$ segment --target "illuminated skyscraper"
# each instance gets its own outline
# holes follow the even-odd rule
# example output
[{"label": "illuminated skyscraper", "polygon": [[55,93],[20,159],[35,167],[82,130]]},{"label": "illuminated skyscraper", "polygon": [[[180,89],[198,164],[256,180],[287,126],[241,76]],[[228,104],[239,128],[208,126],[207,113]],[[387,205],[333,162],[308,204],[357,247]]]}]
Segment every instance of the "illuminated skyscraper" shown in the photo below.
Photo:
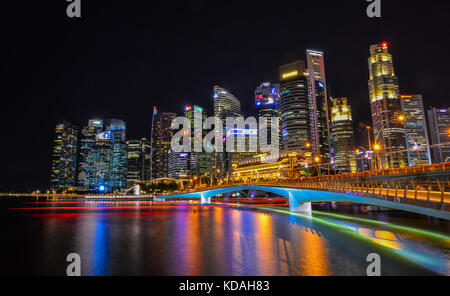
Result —
[{"label": "illuminated skyscraper", "polygon": [[191,175],[190,168],[190,157],[189,153],[182,152],[180,153],[170,150],[168,154],[168,176],[169,178],[178,179],[189,179]]},{"label": "illuminated skyscraper", "polygon": [[91,152],[94,148],[96,141],[96,135],[102,132],[103,128],[103,121],[98,119],[93,119],[88,121],[88,125],[82,129],[78,161],[78,186],[85,190],[89,190],[89,180],[91,164],[93,160],[92,157],[95,155]]},{"label": "illuminated skyscraper", "polygon": [[171,149],[171,142],[173,135],[173,131],[171,128],[172,121],[177,117],[177,113],[168,112],[164,112],[155,114],[152,129],[152,140],[151,144],[152,148],[151,155],[151,169],[152,179],[155,179],[164,177],[168,177],[168,156]]},{"label": "illuminated skyscraper", "polygon": [[[227,133],[226,126],[226,118],[229,117],[235,118],[238,117],[242,117],[241,106],[240,101],[232,94],[228,91],[218,86],[214,86],[213,96],[214,104],[214,116],[219,118],[222,122],[223,126],[223,133],[224,139],[223,144],[226,145],[226,137]],[[215,169],[220,169],[221,175],[224,177],[231,168],[232,160],[232,154],[225,152],[218,152],[214,153],[214,159]],[[226,151],[226,147],[224,147],[224,151]]]},{"label": "illuminated skyscraper", "polygon": [[89,152],[89,165],[88,170],[89,174],[88,179],[89,181],[88,186],[88,190],[101,192],[112,191],[119,188],[114,188],[112,180],[112,174],[114,147],[114,134],[110,131],[104,131],[96,135],[95,139],[95,143],[93,147]]},{"label": "illuminated skyscraper", "polygon": [[420,165],[424,165],[431,164],[431,157],[427,132],[425,114],[423,104],[422,95],[400,95],[401,101],[402,112],[405,118],[404,123],[407,152],[409,166],[412,167]]},{"label": "illuminated skyscraper", "polygon": [[126,180],[127,176],[127,157],[126,134],[126,125],[124,121],[117,119],[110,119],[107,128],[113,135],[113,153],[111,161],[111,189],[114,190],[126,188],[127,182]]},{"label": "illuminated skyscraper", "polygon": [[405,136],[403,123],[399,119],[401,113],[400,98],[398,80],[394,72],[392,57],[388,50],[388,44],[385,42],[380,44],[375,44],[370,46],[370,57],[368,58],[369,70],[369,91],[373,128],[375,136],[375,141],[380,147],[379,153],[381,168],[390,168],[403,167],[408,164],[405,149]]},{"label": "illuminated skyscraper", "polygon": [[66,189],[75,186],[76,182],[77,147],[78,145],[78,128],[65,121],[63,121],[56,125],[53,152],[51,179],[51,187],[53,190]]},{"label": "illuminated skyscraper", "polygon": [[338,171],[345,172],[356,172],[356,161],[354,135],[351,108],[348,104],[347,98],[333,98],[333,105],[331,108],[332,135],[335,159],[335,167]]},{"label": "illuminated skyscraper", "polygon": [[[194,137],[198,141],[202,141],[204,136],[206,135],[207,131],[202,129],[203,123],[207,116],[206,113],[202,107],[194,105],[195,106],[186,106],[184,116],[190,120],[191,126],[191,140],[192,142],[190,156],[190,170],[191,176],[200,176],[210,172],[211,164],[212,153],[204,152],[206,151],[198,152],[194,151]],[[198,126],[195,126],[195,122],[198,122]]]},{"label": "illuminated skyscraper", "polygon": [[428,111],[428,121],[432,144],[433,146],[432,151],[433,159],[433,163],[437,163],[448,162],[450,161],[450,107],[445,108],[430,108]]},{"label": "illuminated skyscraper", "polygon": [[150,143],[146,138],[142,138],[138,140],[127,140],[127,187],[130,187],[134,185],[135,181],[144,181],[149,180],[150,176]]},{"label": "illuminated skyscraper", "polygon": [[308,91],[304,61],[297,61],[280,67],[280,97],[282,125],[283,150],[291,150],[301,152],[306,152],[310,150],[307,144],[310,143],[310,119],[309,106]]},{"label": "illuminated skyscraper", "polygon": [[257,116],[260,124],[260,118],[267,117],[267,126],[261,126],[261,129],[259,131],[260,134],[264,133],[267,135],[261,135],[268,140],[268,144],[271,144],[271,138],[270,131],[272,130],[271,119],[273,117],[279,117],[278,128],[277,133],[279,133],[279,149],[282,150],[282,136],[279,130],[281,126],[280,103],[280,88],[279,84],[273,84],[269,82],[266,82],[257,87],[255,91],[255,103],[257,112]]},{"label": "illuminated skyscraper", "polygon": [[307,60],[307,71],[306,69],[308,85],[309,106],[310,116],[311,138],[311,147],[314,155],[319,155],[328,162],[330,159],[330,126],[327,88],[323,52],[311,50],[307,50],[306,54]]}]

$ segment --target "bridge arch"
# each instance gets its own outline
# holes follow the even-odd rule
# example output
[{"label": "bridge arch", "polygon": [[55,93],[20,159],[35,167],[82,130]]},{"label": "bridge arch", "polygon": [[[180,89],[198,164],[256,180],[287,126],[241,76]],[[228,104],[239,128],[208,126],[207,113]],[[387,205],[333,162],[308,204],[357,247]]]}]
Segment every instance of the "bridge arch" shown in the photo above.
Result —
[{"label": "bridge arch", "polygon": [[371,205],[383,207],[426,215],[440,218],[450,220],[450,213],[443,211],[406,204],[373,198],[341,193],[322,191],[279,187],[255,185],[244,185],[242,186],[235,186],[212,189],[204,191],[187,193],[175,195],[161,196],[162,199],[174,197],[198,198],[203,203],[211,203],[211,197],[225,193],[243,190],[255,190],[269,192],[288,198],[290,206],[290,210],[294,212],[311,212],[311,202],[345,202]]}]

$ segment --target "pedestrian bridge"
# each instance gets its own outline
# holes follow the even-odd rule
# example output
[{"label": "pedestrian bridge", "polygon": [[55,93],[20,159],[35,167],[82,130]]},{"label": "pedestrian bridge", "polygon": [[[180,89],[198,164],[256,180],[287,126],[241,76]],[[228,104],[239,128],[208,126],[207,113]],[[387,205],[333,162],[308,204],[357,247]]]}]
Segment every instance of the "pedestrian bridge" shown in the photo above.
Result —
[{"label": "pedestrian bridge", "polygon": [[284,187],[255,185],[244,185],[242,186],[233,186],[211,189],[203,191],[184,193],[173,195],[161,196],[160,199],[179,198],[189,198],[200,199],[202,203],[210,203],[212,197],[223,194],[248,190],[253,190],[272,193],[289,199],[290,210],[294,212],[311,212],[311,202],[337,202],[356,203],[377,206],[410,212],[450,220],[450,212],[413,205],[367,196],[363,196],[350,191],[344,192],[334,192]]}]

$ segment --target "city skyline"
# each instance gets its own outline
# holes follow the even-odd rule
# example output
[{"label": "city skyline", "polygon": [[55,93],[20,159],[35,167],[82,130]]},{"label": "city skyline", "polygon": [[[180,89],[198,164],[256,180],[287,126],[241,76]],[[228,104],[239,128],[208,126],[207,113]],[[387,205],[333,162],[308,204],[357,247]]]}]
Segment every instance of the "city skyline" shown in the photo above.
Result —
[{"label": "city skyline", "polygon": [[[369,45],[383,40],[389,43],[396,73],[400,80],[400,92],[423,94],[425,111],[431,106],[440,107],[448,100],[448,93],[444,86],[448,76],[448,69],[425,59],[423,53],[444,51],[449,45],[445,38],[436,43],[448,19],[434,16],[443,12],[432,7],[419,8],[413,5],[402,7],[385,3],[384,23],[374,20],[367,21],[364,5],[358,4],[342,7],[339,3],[324,5],[322,13],[330,17],[322,24],[318,24],[317,32],[304,32],[302,38],[288,39],[290,30],[299,30],[301,26],[293,16],[296,10],[282,14],[274,14],[278,25],[271,26],[258,19],[249,21],[247,17],[266,10],[246,3],[241,14],[229,7],[198,2],[193,8],[187,5],[172,13],[169,20],[186,20],[193,15],[202,17],[187,23],[183,34],[173,26],[167,27],[168,36],[158,33],[159,26],[134,8],[104,7],[106,18],[102,18],[90,9],[84,18],[94,21],[95,30],[81,22],[71,24],[56,8],[44,3],[35,7],[47,21],[39,23],[24,35],[34,40],[33,34],[42,39],[43,49],[25,52],[26,42],[15,35],[7,35],[6,41],[11,47],[11,51],[5,52],[6,59],[2,73],[6,85],[4,91],[7,95],[5,110],[14,110],[1,117],[6,123],[16,122],[16,129],[6,131],[6,136],[16,142],[22,143],[23,138],[18,131],[25,131],[34,120],[40,124],[28,140],[35,148],[34,153],[27,155],[25,147],[20,146],[13,151],[3,146],[2,151],[16,159],[16,163],[6,161],[7,172],[0,187],[33,189],[47,182],[52,148],[51,141],[44,143],[41,139],[51,138],[57,119],[62,118],[79,125],[91,118],[121,118],[127,123],[130,138],[149,137],[148,132],[151,122],[151,108],[157,104],[161,111],[171,111],[170,106],[178,106],[177,114],[187,102],[203,106],[209,111],[210,89],[212,85],[220,85],[229,90],[243,101],[243,111],[248,114],[254,108],[252,99],[255,87],[266,81],[277,81],[278,66],[304,57],[305,49],[324,51],[327,80],[333,97],[348,97],[354,111],[354,123],[357,141],[365,136],[365,129],[359,129],[359,123],[369,124],[370,111],[367,96],[367,49]],[[221,16],[232,15],[246,30],[239,32],[234,25],[225,25],[208,17],[210,11],[219,11]],[[98,22],[111,23],[119,13],[136,14],[136,23],[127,24],[120,21],[107,29]],[[258,41],[275,35],[283,44],[270,48],[257,46]],[[425,21],[417,24],[410,23],[408,16],[419,11]],[[69,33],[66,41],[56,43],[52,38],[66,29]],[[212,30],[221,30],[222,34],[214,34],[208,30],[198,30],[207,19]],[[215,45],[244,44],[231,50],[216,50]],[[100,37],[99,45],[93,44],[87,49],[78,44]],[[182,61],[187,63],[186,70],[172,66]],[[50,27],[51,23],[63,19],[63,24],[57,28]],[[163,6],[153,12],[156,19],[159,12],[169,9]],[[32,15],[21,15],[18,10],[12,9],[19,17],[36,18]],[[179,41],[187,46],[182,51],[176,50]],[[443,54],[441,64],[449,64],[448,58]],[[153,49],[154,41],[161,45],[161,49]],[[410,50],[411,40],[415,40],[414,51]],[[310,4],[302,2],[302,9],[307,9]],[[115,33],[113,39],[108,30]]]}]

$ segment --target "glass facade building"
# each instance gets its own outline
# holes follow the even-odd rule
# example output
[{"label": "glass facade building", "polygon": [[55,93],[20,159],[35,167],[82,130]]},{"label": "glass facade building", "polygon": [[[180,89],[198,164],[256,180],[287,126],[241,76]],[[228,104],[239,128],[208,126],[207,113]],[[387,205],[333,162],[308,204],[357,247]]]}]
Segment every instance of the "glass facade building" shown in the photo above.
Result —
[{"label": "glass facade building", "polygon": [[[268,141],[267,143],[271,146],[271,138],[270,131],[279,133],[278,146],[281,152],[282,148],[282,136],[280,130],[281,124],[280,101],[280,88],[279,84],[273,84],[269,82],[265,82],[256,88],[255,93],[255,103],[258,120],[259,124],[261,124],[260,119],[265,117],[267,120],[267,125],[265,126],[261,125],[259,131],[259,135]],[[272,127],[271,120],[274,116],[278,118],[278,128],[275,132]]]},{"label": "glass facade building", "polygon": [[431,137],[432,147],[432,155],[433,163],[437,163],[448,162],[450,161],[450,107],[444,108],[430,108],[428,111],[428,119],[429,129]]},{"label": "glass facade building", "polygon": [[[198,152],[194,151],[194,141],[203,141],[203,137],[206,135],[207,131],[202,129],[203,123],[207,116],[205,111],[202,107],[194,105],[195,106],[186,106],[184,116],[190,120],[191,126],[191,133],[190,135],[192,143],[191,144],[190,161],[190,172],[192,177],[199,176],[210,173],[211,169],[211,165],[212,153],[204,152],[206,151]],[[196,127],[194,123],[198,123]]]},{"label": "glass facade building", "polygon": [[173,135],[173,131],[171,128],[172,121],[177,117],[177,114],[172,112],[165,112],[159,113],[155,108],[154,113],[152,126],[151,141],[151,180],[166,177],[168,177],[168,156],[171,149],[171,142]]},{"label": "glass facade building", "polygon": [[78,128],[66,121],[56,124],[54,143],[52,157],[51,180],[51,189],[56,190],[67,189],[76,185],[77,154],[78,138]]},{"label": "glass facade building", "polygon": [[127,187],[130,187],[134,185],[136,181],[146,181],[150,179],[150,142],[145,138],[134,140],[127,140]]},{"label": "glass facade building", "polygon": [[88,125],[83,128],[81,134],[80,146],[79,150],[78,175],[78,185],[81,189],[88,190],[89,188],[89,176],[95,172],[91,172],[93,159],[91,158],[94,156],[93,152],[96,142],[96,135],[103,131],[103,121],[99,119],[92,119],[88,121]]},{"label": "glass facade building", "polygon": [[403,114],[405,118],[404,126],[407,152],[409,166],[412,167],[420,165],[424,165],[431,164],[431,157],[426,125],[426,120],[422,97],[421,95],[401,95],[400,100]]},{"label": "glass facade building", "polygon": [[[214,108],[214,116],[218,118],[222,121],[223,129],[223,145],[226,146],[226,136],[228,131],[226,129],[226,118],[229,117],[234,118],[243,116],[241,109],[241,104],[239,100],[232,94],[228,91],[218,86],[214,86],[213,94]],[[213,154],[214,160],[214,169],[219,169],[222,176],[226,176],[227,172],[229,172],[232,166],[232,162],[233,154],[230,152],[226,152],[226,147],[224,147],[223,152],[217,152]]]},{"label": "glass facade building", "polygon": [[311,146],[313,155],[318,155],[323,159],[327,161],[331,160],[330,149],[330,124],[327,86],[325,73],[324,56],[323,51],[307,50],[306,53],[307,67],[306,74],[307,72],[308,89],[311,136]]},{"label": "glass facade building", "polygon": [[305,65],[304,61],[298,61],[284,65],[279,68],[280,72],[280,99],[281,121],[281,127],[283,143],[283,149],[291,151],[306,152],[310,150],[308,146],[311,138],[310,133],[310,120],[309,105],[308,90]]}]

